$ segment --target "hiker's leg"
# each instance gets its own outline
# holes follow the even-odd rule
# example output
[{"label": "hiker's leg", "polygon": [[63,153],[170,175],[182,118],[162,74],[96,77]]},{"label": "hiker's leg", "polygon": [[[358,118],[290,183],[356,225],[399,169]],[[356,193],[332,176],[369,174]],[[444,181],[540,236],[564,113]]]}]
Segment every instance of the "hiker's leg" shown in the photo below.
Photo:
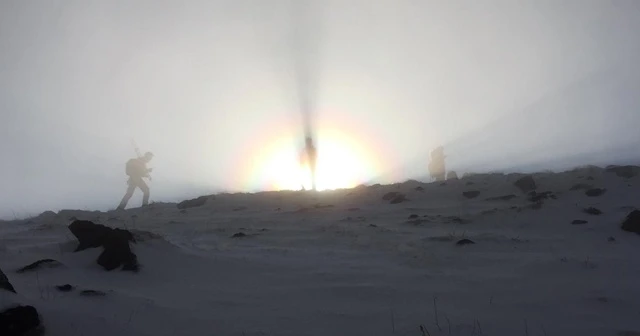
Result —
[{"label": "hiker's leg", "polygon": [[123,210],[126,206],[128,202],[132,196],[134,192],[136,186],[130,181],[128,181],[128,187],[125,194],[120,203],[118,207],[118,209]]},{"label": "hiker's leg", "polygon": [[316,191],[316,178],[317,180],[316,173],[316,159],[314,158],[313,157],[310,161],[311,182],[311,187],[313,191]]},{"label": "hiker's leg", "polygon": [[150,195],[150,191],[148,185],[143,181],[145,180],[140,179],[140,181],[138,181],[138,186],[141,190],[143,193],[142,207],[148,205],[148,203]]}]

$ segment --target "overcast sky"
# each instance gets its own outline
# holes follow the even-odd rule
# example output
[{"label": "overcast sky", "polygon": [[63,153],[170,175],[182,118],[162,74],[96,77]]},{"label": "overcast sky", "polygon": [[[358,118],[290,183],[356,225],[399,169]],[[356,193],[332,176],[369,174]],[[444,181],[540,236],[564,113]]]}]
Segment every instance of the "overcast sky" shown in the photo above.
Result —
[{"label": "overcast sky", "polygon": [[[362,155],[376,162],[362,177],[362,181],[390,182],[425,175],[430,149],[444,144],[449,168],[460,171],[559,168],[588,163],[637,162],[640,155],[640,37],[640,1],[543,0],[493,1],[326,0],[309,3],[304,14],[291,0],[165,1],[156,0],[72,1],[0,1],[0,218],[65,208],[114,209],[125,190],[124,163],[135,154],[130,139],[135,138],[142,151],[154,151],[152,201],[174,201],[216,190],[249,191],[268,189],[271,184],[260,170],[261,149],[277,139],[291,139],[290,152],[299,152],[302,140],[301,95],[309,99],[319,143],[324,129],[336,130],[360,146]],[[141,201],[139,192],[130,202],[136,206]]]}]

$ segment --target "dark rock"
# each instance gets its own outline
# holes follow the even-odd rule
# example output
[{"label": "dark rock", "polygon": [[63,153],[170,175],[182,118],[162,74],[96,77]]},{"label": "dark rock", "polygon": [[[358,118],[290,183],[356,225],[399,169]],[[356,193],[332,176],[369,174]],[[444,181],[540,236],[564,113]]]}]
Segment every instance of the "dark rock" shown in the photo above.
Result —
[{"label": "dark rock", "polygon": [[129,241],[133,241],[133,236],[129,231],[120,229],[113,229],[105,238],[103,245],[104,249],[98,258],[97,263],[102,266],[105,270],[110,271],[124,265],[123,270],[132,271],[138,271],[139,269],[137,257],[131,250],[129,243]]},{"label": "dark rock", "polygon": [[111,230],[111,228],[85,220],[74,220],[68,227],[71,232],[79,240],[79,244],[74,252],[81,251],[90,248],[96,248],[102,246],[105,238]]},{"label": "dark rock", "polygon": [[469,239],[462,239],[457,242],[456,241],[456,245],[462,246],[465,245],[475,244],[475,242]]},{"label": "dark rock", "polygon": [[450,171],[447,173],[446,180],[458,180],[458,177],[456,172],[454,171]]},{"label": "dark rock", "polygon": [[200,197],[188,200],[185,200],[177,204],[177,208],[182,210],[185,209],[203,206],[209,199],[213,199],[216,197],[212,195],[209,196],[200,196]]},{"label": "dark rock", "polygon": [[318,209],[320,209],[333,208],[334,206],[335,205],[328,204],[324,205],[322,204],[316,204],[314,207]]},{"label": "dark rock", "polygon": [[407,221],[408,224],[410,224],[418,226],[426,223],[430,223],[432,221],[428,219],[419,218],[415,218],[417,219],[412,219]]},{"label": "dark rock", "polygon": [[383,200],[388,201],[392,200],[393,199],[399,195],[399,193],[397,192],[389,192],[385,194],[384,194],[382,198]]},{"label": "dark rock", "polygon": [[640,174],[640,167],[638,166],[634,166],[628,165],[626,166],[608,166],[605,170],[605,172],[609,173],[613,173],[617,175],[619,177],[627,178],[631,178],[636,176]]},{"label": "dark rock", "polygon": [[588,176],[586,179],[592,181],[596,179],[592,176]]},{"label": "dark rock", "polygon": [[355,211],[359,211],[360,209],[361,208],[353,207],[355,208],[350,208],[346,210],[349,211],[353,211],[351,212]]},{"label": "dark rock", "polygon": [[443,222],[447,223],[464,224],[468,224],[470,221],[463,219],[457,216],[449,216],[444,218],[443,217]]},{"label": "dark rock", "polygon": [[68,226],[70,230],[79,240],[79,245],[75,252],[88,248],[101,247],[105,248],[98,258],[97,263],[102,266],[105,270],[109,271],[123,265],[123,270],[133,271],[137,271],[139,267],[136,255],[131,250],[129,242],[135,242],[133,235],[130,231],[121,229],[113,229],[88,221],[79,221],[77,220]]},{"label": "dark rock", "polygon": [[16,293],[16,291],[12,284],[10,282],[7,276],[3,273],[2,269],[0,269],[0,289],[3,289],[11,292]]},{"label": "dark rock", "polygon": [[480,191],[475,190],[473,191],[467,191],[463,192],[463,196],[469,199],[475,198],[479,196],[480,195]]},{"label": "dark rock", "polygon": [[52,259],[43,259],[35,262],[19,269],[18,268],[17,273],[23,273],[29,271],[35,270],[39,268],[46,267],[53,268],[62,266],[62,263]]},{"label": "dark rock", "polygon": [[476,184],[475,183],[471,181],[470,181],[466,182],[467,187],[468,186]]},{"label": "dark rock", "polygon": [[580,183],[575,185],[570,188],[571,191],[581,190],[585,190],[592,189],[593,187],[592,185]]},{"label": "dark rock", "polygon": [[417,214],[412,214],[407,218],[410,219],[415,219],[419,217]]},{"label": "dark rock", "polygon": [[74,288],[75,287],[69,284],[64,284],[66,285],[59,285],[55,286],[57,290],[61,291],[62,292],[69,292],[73,290]]},{"label": "dark rock", "polygon": [[535,181],[532,176],[528,175],[521,178],[514,182],[514,185],[524,193],[527,193],[533,191],[537,189],[537,185]]},{"label": "dark rock", "polygon": [[369,224],[369,227],[375,227],[373,228],[378,227],[377,225],[373,224]]},{"label": "dark rock", "polygon": [[40,317],[37,311],[33,306],[28,305],[26,306],[19,306],[8,309],[0,313],[0,335],[5,336],[20,336],[31,335],[30,333],[39,329],[41,325]]},{"label": "dark rock", "polygon": [[537,210],[541,209],[543,205],[543,202],[538,202],[534,203],[528,206],[530,209]]},{"label": "dark rock", "polygon": [[417,191],[422,191],[420,192],[424,191],[424,188],[421,186],[417,186],[419,187],[415,187],[414,190]]},{"label": "dark rock", "polygon": [[579,225],[586,224],[589,222],[585,220],[573,220],[571,224],[574,225]]},{"label": "dark rock", "polygon": [[603,195],[607,190],[608,189],[594,188],[586,191],[585,194],[590,197],[597,197]]},{"label": "dark rock", "polygon": [[547,191],[539,193],[535,191],[531,191],[528,195],[528,200],[532,202],[543,202],[541,201],[551,198],[551,199],[555,199],[558,197],[552,193],[554,192],[548,191]]},{"label": "dark rock", "polygon": [[584,208],[583,212],[592,215],[601,215],[602,213],[602,211],[598,209],[593,207],[590,207],[585,209]]},{"label": "dark rock", "polygon": [[230,237],[233,238],[242,238],[247,236],[246,234],[242,232],[239,232],[234,234]]},{"label": "dark rock", "polygon": [[498,210],[497,208],[496,208],[493,209],[485,210],[480,213],[483,215],[493,214],[499,211]]},{"label": "dark rock", "polygon": [[610,242],[614,242],[616,241],[615,237],[611,236],[609,237],[608,237],[607,241]]},{"label": "dark rock", "polygon": [[247,207],[243,206],[239,206],[241,207],[237,207],[232,210],[234,211],[243,211],[247,209]]},{"label": "dark rock", "polygon": [[640,234],[640,210],[635,210],[630,213],[629,214],[624,221],[621,227],[622,230],[630,232],[634,232]]},{"label": "dark rock", "polygon": [[511,195],[507,195],[495,197],[491,197],[486,199],[488,201],[508,201],[518,197],[517,196],[513,194],[509,194]]},{"label": "dark rock", "polygon": [[81,297],[82,296],[106,296],[106,293],[102,291],[96,290],[84,290],[80,292]]},{"label": "dark rock", "polygon": [[398,204],[404,202],[408,200],[405,195],[401,194],[397,194],[390,202],[390,204]]},{"label": "dark rock", "polygon": [[127,261],[123,263],[121,270],[125,271],[138,272],[139,272],[141,267],[137,260],[137,256],[134,254],[132,259]]}]

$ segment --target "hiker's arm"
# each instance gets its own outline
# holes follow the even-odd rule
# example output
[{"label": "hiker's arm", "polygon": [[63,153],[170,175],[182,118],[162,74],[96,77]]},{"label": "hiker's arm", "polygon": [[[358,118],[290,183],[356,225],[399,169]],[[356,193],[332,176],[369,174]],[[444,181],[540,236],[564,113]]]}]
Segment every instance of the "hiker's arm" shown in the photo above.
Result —
[{"label": "hiker's arm", "polygon": [[146,167],[146,164],[141,164],[140,166],[140,170],[142,174],[143,177],[149,177],[149,173],[153,170]]}]

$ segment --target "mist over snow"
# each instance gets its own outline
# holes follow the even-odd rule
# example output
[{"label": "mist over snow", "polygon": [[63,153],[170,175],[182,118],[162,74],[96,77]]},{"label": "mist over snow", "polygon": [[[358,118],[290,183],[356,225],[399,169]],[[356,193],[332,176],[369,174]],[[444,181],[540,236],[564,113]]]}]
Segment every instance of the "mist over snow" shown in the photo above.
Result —
[{"label": "mist over snow", "polygon": [[[562,169],[584,164],[637,163],[640,159],[640,68],[636,65],[640,55],[640,3],[636,1],[412,1],[392,0],[310,1],[305,35],[296,37],[292,1],[212,1],[166,2],[150,1],[7,1],[0,3],[0,218],[37,214],[48,209],[114,209],[125,190],[124,163],[134,155],[131,139],[154,154],[151,200],[173,201],[216,191],[253,191],[274,189],[274,185],[262,168],[272,152],[295,158],[302,147],[303,122],[300,113],[300,73],[304,68],[320,153],[324,138],[335,136],[358,148],[353,154],[365,167],[356,182],[392,182],[427,176],[428,152],[438,145],[444,145],[448,168],[459,171],[526,170]],[[304,48],[294,41],[307,41]],[[139,192],[130,203],[139,202]]]}]

